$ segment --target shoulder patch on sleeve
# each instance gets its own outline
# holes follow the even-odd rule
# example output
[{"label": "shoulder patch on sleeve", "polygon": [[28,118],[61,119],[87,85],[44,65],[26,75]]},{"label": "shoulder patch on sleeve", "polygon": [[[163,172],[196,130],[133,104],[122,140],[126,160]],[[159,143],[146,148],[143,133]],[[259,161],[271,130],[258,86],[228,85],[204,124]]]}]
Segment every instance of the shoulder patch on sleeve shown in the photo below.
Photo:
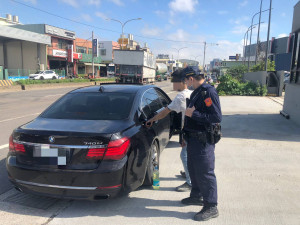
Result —
[{"label": "shoulder patch on sleeve", "polygon": [[206,98],[204,101],[207,107],[210,107],[212,104],[212,100],[209,96],[209,98]]}]

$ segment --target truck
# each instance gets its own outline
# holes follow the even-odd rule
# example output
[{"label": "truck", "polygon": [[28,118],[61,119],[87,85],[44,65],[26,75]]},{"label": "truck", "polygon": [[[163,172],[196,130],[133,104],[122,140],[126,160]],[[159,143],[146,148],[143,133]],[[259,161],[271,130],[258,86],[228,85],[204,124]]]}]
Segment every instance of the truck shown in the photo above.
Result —
[{"label": "truck", "polygon": [[144,50],[114,50],[114,59],[113,61],[115,65],[116,69],[116,82],[123,83],[138,83],[142,84],[147,83],[155,83],[155,76],[156,64],[155,59],[152,53],[148,51]]},{"label": "truck", "polygon": [[111,63],[111,65],[110,63],[107,67],[107,77],[114,77],[115,75],[115,65]]},{"label": "truck", "polygon": [[167,65],[163,63],[157,63],[156,66],[156,80],[158,81],[167,80],[167,78],[166,74],[168,70]]}]

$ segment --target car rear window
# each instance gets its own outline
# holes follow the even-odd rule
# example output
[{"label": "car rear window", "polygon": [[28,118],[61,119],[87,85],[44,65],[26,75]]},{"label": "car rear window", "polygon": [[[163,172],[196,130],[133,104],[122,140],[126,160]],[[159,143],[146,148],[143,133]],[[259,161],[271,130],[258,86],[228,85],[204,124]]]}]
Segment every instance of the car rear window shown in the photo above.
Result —
[{"label": "car rear window", "polygon": [[45,118],[62,119],[89,120],[120,120],[128,118],[133,102],[134,98],[134,94],[128,93],[86,93],[80,92],[82,93],[70,93],[66,95],[53,104],[52,106],[42,113],[41,117]]}]

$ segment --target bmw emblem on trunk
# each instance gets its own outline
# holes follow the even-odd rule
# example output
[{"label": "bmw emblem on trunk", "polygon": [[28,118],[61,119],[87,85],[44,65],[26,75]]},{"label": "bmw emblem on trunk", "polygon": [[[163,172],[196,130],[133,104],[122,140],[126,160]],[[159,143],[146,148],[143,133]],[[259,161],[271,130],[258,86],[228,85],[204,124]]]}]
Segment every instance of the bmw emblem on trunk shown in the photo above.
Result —
[{"label": "bmw emblem on trunk", "polygon": [[56,142],[55,141],[55,138],[52,136],[49,137],[49,142],[52,143]]}]

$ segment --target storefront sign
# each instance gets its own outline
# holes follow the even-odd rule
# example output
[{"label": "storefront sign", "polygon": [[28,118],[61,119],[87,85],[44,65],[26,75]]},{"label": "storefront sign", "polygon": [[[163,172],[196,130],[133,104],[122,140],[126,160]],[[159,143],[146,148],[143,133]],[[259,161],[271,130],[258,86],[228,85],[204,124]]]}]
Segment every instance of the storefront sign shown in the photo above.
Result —
[{"label": "storefront sign", "polygon": [[66,51],[58,50],[53,50],[53,56],[58,57],[67,58],[67,52]]},{"label": "storefront sign", "polygon": [[73,53],[73,59],[80,59],[78,60],[82,59],[82,53]]},{"label": "storefront sign", "polygon": [[63,29],[48,25],[45,25],[45,33],[47,34],[51,34],[57,36],[63,37],[71,39],[75,39],[75,32],[70,31]]},{"label": "storefront sign", "polygon": [[67,53],[68,53],[67,55],[68,57],[67,56],[68,62],[73,62],[73,45],[68,45]]},{"label": "storefront sign", "polygon": [[98,39],[93,39],[92,44],[92,53],[94,57],[98,57]]}]

